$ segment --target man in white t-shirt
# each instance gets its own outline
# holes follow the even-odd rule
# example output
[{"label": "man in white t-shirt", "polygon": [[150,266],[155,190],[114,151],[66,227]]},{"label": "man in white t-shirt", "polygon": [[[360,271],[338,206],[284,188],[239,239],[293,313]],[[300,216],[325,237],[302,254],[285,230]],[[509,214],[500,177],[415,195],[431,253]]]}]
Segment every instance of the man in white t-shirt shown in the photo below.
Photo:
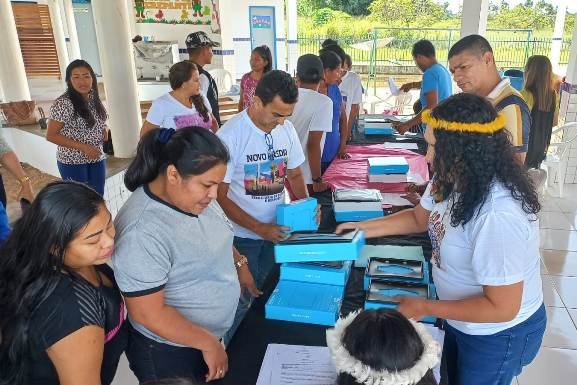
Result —
[{"label": "man in white t-shirt", "polygon": [[321,158],[326,132],[332,132],[332,102],[330,98],[318,92],[319,84],[323,77],[323,63],[317,55],[307,54],[298,58],[297,67],[298,101],[295,106],[293,113],[288,119],[294,126],[298,135],[305,157],[305,161],[301,167],[304,181],[309,188],[309,192],[322,192],[328,188],[322,181],[321,166]]},{"label": "man in white t-shirt", "polygon": [[[289,182],[296,199],[309,197],[300,168],[305,159],[298,136],[292,124],[287,118],[292,114],[298,98],[298,88],[289,74],[283,71],[273,70],[264,75],[257,86],[252,105],[225,123],[217,133],[220,138],[228,147],[231,159],[227,167],[227,172],[218,190],[218,202],[233,223],[235,237],[234,244],[238,251],[248,259],[248,265],[258,287],[262,288],[265,281],[274,264],[274,244],[285,238],[288,228],[279,226],[275,222],[276,207],[285,201],[285,183]],[[225,343],[231,338],[250,305],[251,299],[250,294],[245,292],[241,297],[233,325],[225,338]]]},{"label": "man in white t-shirt", "polygon": [[344,63],[343,64],[343,74],[339,86],[345,106],[345,110],[347,118],[348,130],[352,133],[352,127],[359,114],[363,93],[362,81],[359,75],[352,71],[352,60],[350,55],[346,54]]}]

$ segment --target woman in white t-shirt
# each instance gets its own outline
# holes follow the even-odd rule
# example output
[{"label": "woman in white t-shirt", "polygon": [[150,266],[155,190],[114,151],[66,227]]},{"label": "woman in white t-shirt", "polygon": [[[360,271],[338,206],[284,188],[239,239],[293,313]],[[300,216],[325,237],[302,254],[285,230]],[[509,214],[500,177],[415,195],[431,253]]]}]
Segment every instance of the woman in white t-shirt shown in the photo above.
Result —
[{"label": "woman in white t-shirt", "polygon": [[448,98],[434,109],[423,113],[423,121],[428,125],[424,136],[429,145],[427,161],[433,165],[435,175],[418,206],[391,216],[367,222],[343,224],[336,231],[360,227],[368,237],[413,233],[429,230],[433,248],[431,263],[439,300],[428,300],[411,297],[400,297],[399,311],[409,318],[420,319],[428,314],[446,320],[443,356],[447,369],[447,383],[451,385],[508,385],[538,353],[546,326],[540,271],[538,213],[540,206],[537,195],[523,167],[516,162],[514,152],[504,128],[504,117],[498,114],[488,101],[472,94],[462,93]]},{"label": "woman in white t-shirt", "polygon": [[173,65],[169,71],[169,80],[172,91],[160,97],[153,102],[151,106],[141,129],[141,137],[153,128],[170,128],[177,129],[196,126],[211,129],[214,133],[218,128],[218,124],[212,113],[209,101],[200,91],[200,81],[198,68],[194,63],[187,61],[182,61]]}]

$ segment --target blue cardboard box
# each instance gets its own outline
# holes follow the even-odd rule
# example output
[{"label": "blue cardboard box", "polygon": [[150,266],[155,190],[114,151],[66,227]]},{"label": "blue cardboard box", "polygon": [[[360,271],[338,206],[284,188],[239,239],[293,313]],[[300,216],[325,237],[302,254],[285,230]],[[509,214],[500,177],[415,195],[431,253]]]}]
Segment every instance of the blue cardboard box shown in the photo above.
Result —
[{"label": "blue cardboard box", "polygon": [[369,174],[404,174],[408,173],[409,169],[409,165],[405,157],[373,157],[368,159],[368,170]]},{"label": "blue cardboard box", "polygon": [[[392,308],[397,308],[398,302],[393,298],[396,296],[408,295],[432,300],[436,299],[436,292],[434,284],[422,284],[416,283],[398,282],[387,280],[372,280],[367,291],[364,309]],[[437,321],[436,317],[427,316],[420,321],[433,324]]]},{"label": "blue cardboard box", "polygon": [[271,319],[305,323],[322,325],[333,326],[338,318],[341,304],[344,293],[344,286],[328,285],[284,280],[280,280],[265,306],[265,315],[267,319]]},{"label": "blue cardboard box", "polygon": [[340,267],[335,267],[313,263],[285,263],[280,266],[280,279],[321,284],[345,286],[349,277],[352,265],[352,261],[343,261]]},{"label": "blue cardboard box", "polygon": [[318,229],[318,225],[316,221],[316,217],[317,199],[309,197],[286,204],[281,204],[276,207],[276,223],[281,226],[285,226],[289,227],[291,232],[306,231],[315,231]]},{"label": "blue cardboard box", "polygon": [[336,189],[333,193],[333,204],[336,222],[361,221],[383,216],[382,203],[382,196],[379,190],[373,189]]},{"label": "blue cardboard box", "polygon": [[373,127],[365,125],[364,132],[365,135],[394,135],[395,131],[392,127],[393,126],[385,127],[386,126],[380,127]]},{"label": "blue cardboard box", "polygon": [[294,233],[287,239],[279,243],[274,246],[275,257],[276,263],[295,262],[309,262],[338,261],[355,260],[360,253],[365,243],[365,237],[363,231],[357,229],[341,235],[329,233],[319,233],[315,234],[305,233]]},{"label": "blue cardboard box", "polygon": [[400,258],[387,258],[371,257],[366,266],[364,280],[364,289],[368,290],[371,280],[376,279],[385,279],[391,281],[395,281],[417,283],[430,284],[429,263],[425,261],[418,261]]},{"label": "blue cardboard box", "polygon": [[380,217],[384,216],[382,208],[378,211],[348,211],[340,212],[336,211],[334,212],[335,216],[335,220],[338,222],[349,222],[362,221],[366,220]]}]

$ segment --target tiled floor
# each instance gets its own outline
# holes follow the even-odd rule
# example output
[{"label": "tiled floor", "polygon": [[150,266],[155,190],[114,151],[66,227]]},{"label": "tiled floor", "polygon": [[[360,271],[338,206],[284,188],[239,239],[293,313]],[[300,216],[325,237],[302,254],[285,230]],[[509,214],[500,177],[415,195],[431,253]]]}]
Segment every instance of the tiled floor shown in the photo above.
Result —
[{"label": "tiled floor", "polygon": [[[543,203],[543,210],[540,215],[541,237],[541,270],[545,302],[548,316],[548,324],[541,351],[533,363],[526,367],[523,372],[511,385],[568,385],[575,382],[574,378],[577,374],[577,197],[577,185],[566,185],[565,197],[561,199],[545,196]],[[129,368],[125,357],[123,357],[113,385],[136,385],[137,383]]]}]

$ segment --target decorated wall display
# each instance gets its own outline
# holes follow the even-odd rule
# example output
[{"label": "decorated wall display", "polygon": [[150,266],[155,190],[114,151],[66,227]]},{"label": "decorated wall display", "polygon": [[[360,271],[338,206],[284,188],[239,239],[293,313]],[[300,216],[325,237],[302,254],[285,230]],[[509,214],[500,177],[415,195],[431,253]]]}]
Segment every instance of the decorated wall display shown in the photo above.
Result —
[{"label": "decorated wall display", "polygon": [[220,28],[220,22],[218,12],[218,0],[140,0],[134,0],[134,9],[137,23],[176,24],[209,25]]}]

